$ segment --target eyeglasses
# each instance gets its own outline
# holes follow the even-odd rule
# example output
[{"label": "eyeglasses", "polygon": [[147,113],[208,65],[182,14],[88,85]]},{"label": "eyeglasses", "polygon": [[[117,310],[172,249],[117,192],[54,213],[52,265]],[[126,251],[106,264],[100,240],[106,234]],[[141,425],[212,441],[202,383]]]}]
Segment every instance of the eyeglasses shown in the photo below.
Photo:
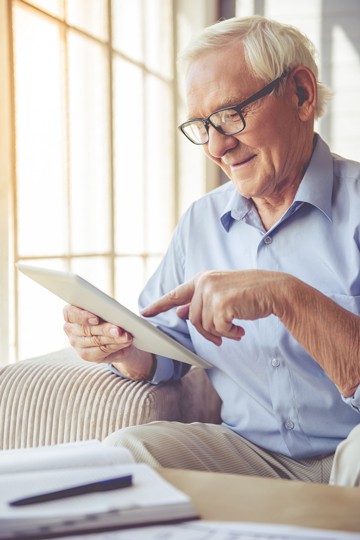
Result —
[{"label": "eyeglasses", "polygon": [[206,118],[196,118],[185,122],[178,126],[184,135],[193,143],[199,145],[206,144],[209,140],[209,125],[213,127],[220,133],[224,135],[233,135],[241,132],[245,129],[246,125],[245,119],[243,113],[243,109],[250,104],[270,94],[280,83],[283,78],[288,75],[289,71],[285,70],[281,76],[277,78],[247,99],[238,105],[222,108],[212,113]]}]

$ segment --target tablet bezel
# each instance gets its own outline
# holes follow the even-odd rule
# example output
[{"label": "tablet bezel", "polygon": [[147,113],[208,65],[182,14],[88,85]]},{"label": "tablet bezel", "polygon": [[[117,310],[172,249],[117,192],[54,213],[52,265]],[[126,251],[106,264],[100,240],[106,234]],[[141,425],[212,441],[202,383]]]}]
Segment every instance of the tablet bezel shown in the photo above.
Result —
[{"label": "tablet bezel", "polygon": [[102,319],[118,326],[132,334],[134,345],[139,349],[203,368],[213,367],[208,362],[197,355],[153,325],[148,321],[133,312],[105,293],[76,273],[30,265],[22,263],[17,263],[18,270],[68,303],[95,314]]}]

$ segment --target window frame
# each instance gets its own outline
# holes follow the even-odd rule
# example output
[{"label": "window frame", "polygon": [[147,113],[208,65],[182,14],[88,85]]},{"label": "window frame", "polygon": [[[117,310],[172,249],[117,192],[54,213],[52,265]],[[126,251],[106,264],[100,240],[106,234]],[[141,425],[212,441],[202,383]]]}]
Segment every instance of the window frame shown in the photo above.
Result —
[{"label": "window frame", "polygon": [[[0,265],[0,292],[2,300],[0,314],[0,363],[10,363],[19,360],[19,295],[18,278],[15,267],[17,261],[25,262],[37,259],[65,259],[69,269],[72,258],[76,258],[77,254],[71,252],[69,237],[67,252],[55,255],[19,256],[17,241],[17,175],[16,170],[15,95],[12,18],[13,5],[20,5],[59,22],[66,32],[67,27],[86,35],[86,31],[69,25],[63,20],[26,0],[6,0],[0,3],[0,43],[1,47],[0,66],[5,75],[0,84],[0,114],[5,119],[0,152],[0,239],[1,244]],[[219,173],[217,167],[200,154],[194,156],[178,144],[179,137],[177,126],[184,100],[179,86],[176,65],[177,50],[183,46],[190,36],[178,35],[178,9],[187,16],[193,32],[218,19],[218,0],[202,0],[197,5],[196,15],[194,18],[193,5],[181,3],[176,0],[168,0],[172,6],[173,42],[173,77],[172,84],[173,161],[172,166],[173,184],[172,203],[173,207],[172,226],[176,224],[180,216],[193,197],[182,181],[185,175],[189,176],[187,169],[183,167],[184,162],[191,163],[197,175],[196,180],[189,178],[186,182],[196,182],[195,197],[202,193],[219,185]],[[111,217],[111,253],[107,254],[111,259],[110,282],[110,295],[116,290],[115,276],[116,268],[116,259],[124,255],[115,253],[114,236],[114,133],[113,100],[112,96],[113,82],[113,63],[116,52],[112,42],[111,11],[112,0],[107,0],[109,33],[107,45],[110,95],[109,104],[110,175],[112,208]],[[144,260],[153,253],[138,254]],[[41,323],[39,323],[39,335],[37,339],[41,340]],[[89,34],[90,39],[100,40]],[[65,50],[65,63],[67,60],[67,51]],[[92,256],[90,252],[83,257]],[[99,257],[103,254],[95,253]]]},{"label": "window frame", "polygon": [[15,287],[11,269],[13,265],[14,237],[12,223],[15,195],[14,191],[16,170],[15,165],[14,94],[12,64],[13,66],[12,55],[13,55],[11,34],[12,22],[11,14],[12,10],[11,0],[0,2],[0,68],[3,75],[0,79],[0,116],[2,128],[0,132],[0,255],[0,275],[1,297],[0,324],[0,364],[15,360],[9,355],[11,339],[11,293]]}]

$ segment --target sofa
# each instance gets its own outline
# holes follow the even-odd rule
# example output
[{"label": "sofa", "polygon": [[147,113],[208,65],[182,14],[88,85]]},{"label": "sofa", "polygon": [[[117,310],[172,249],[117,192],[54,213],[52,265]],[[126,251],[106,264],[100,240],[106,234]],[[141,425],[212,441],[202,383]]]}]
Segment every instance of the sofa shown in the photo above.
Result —
[{"label": "sofa", "polygon": [[105,364],[95,364],[86,362],[79,358],[74,349],[68,348],[0,368],[0,449],[9,449],[40,446],[91,439],[103,439],[112,432],[124,427],[160,420],[178,421],[186,423],[199,422],[219,423],[221,402],[211,385],[203,369],[193,367],[183,379],[174,383],[165,383],[155,386],[146,382],[125,380],[113,374]]}]

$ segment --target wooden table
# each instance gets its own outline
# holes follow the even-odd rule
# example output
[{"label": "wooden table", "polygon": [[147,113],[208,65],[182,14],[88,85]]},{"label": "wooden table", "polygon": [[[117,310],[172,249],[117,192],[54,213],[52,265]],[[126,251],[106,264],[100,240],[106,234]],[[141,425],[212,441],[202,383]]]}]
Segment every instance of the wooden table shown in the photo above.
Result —
[{"label": "wooden table", "polygon": [[261,523],[284,524],[335,530],[360,532],[360,488],[347,488],[285,480],[270,479],[238,475],[173,469],[158,469],[163,477],[190,496],[201,518],[206,520],[229,521],[240,521]]}]

